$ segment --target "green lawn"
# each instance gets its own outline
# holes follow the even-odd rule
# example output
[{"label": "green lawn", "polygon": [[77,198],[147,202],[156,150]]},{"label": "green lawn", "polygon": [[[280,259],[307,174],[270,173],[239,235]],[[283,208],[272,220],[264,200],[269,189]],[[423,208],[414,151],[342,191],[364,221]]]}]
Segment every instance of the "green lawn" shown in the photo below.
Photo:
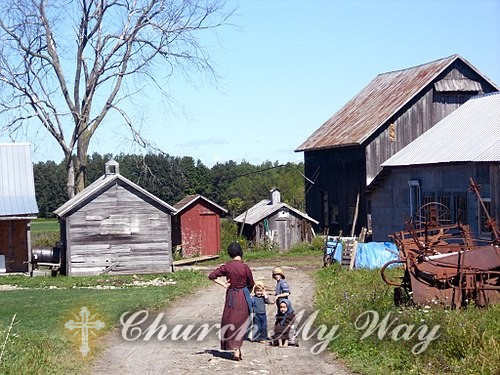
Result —
[{"label": "green lawn", "polygon": [[57,219],[38,219],[31,221],[31,231],[32,233],[53,232],[59,232],[59,223]]}]

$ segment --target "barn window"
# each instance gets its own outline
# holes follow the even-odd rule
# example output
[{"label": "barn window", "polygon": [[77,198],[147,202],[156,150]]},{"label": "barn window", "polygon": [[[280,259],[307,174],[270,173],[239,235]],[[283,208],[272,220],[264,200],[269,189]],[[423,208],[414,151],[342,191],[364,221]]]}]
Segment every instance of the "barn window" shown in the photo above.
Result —
[{"label": "barn window", "polygon": [[467,199],[465,193],[456,193],[458,194],[454,194],[453,215],[454,222],[458,223],[458,222],[466,224],[467,222]]},{"label": "barn window", "polygon": [[[479,223],[479,231],[480,237],[485,238],[490,238],[491,236],[491,227],[487,226],[487,221],[488,219],[486,214],[482,208],[480,204],[478,208],[479,210],[479,215],[478,213]],[[482,198],[482,199],[484,203],[485,207],[489,215],[491,208],[491,199],[489,198]]]},{"label": "barn window", "polygon": [[330,207],[330,224],[338,224],[339,222],[339,209],[338,205],[333,205],[331,206]]},{"label": "barn window", "polygon": [[410,214],[412,218],[416,219],[417,217],[417,213],[419,209],[421,206],[421,197],[420,182],[417,180],[410,180],[408,181],[409,187],[409,204]]}]

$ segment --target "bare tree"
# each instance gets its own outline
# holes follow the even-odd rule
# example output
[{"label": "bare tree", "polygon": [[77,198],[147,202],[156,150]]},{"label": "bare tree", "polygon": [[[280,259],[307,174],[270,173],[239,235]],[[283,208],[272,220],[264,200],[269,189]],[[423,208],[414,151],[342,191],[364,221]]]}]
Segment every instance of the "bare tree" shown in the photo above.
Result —
[{"label": "bare tree", "polygon": [[[131,121],[123,103],[124,99],[131,99],[148,84],[152,84],[164,94],[165,81],[173,71],[194,68],[202,72],[214,73],[209,58],[200,42],[200,32],[225,25],[232,12],[225,10],[226,4],[220,0],[10,0],[0,2],[0,111],[3,121],[0,132],[12,135],[29,126],[42,124],[59,144],[64,154],[68,174],[67,191],[70,198],[84,188],[89,144],[97,129],[105,124],[104,120],[111,110],[118,113],[132,132],[135,140],[144,146],[148,144]],[[124,85],[130,81],[137,82],[139,76],[142,86]]]}]

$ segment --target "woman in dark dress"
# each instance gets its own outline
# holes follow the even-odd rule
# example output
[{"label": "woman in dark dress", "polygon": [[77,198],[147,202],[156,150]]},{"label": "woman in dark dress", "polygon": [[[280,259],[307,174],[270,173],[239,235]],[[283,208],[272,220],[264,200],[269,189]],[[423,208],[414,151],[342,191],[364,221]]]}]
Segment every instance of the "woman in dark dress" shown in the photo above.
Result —
[{"label": "woman in dark dress", "polygon": [[[250,316],[251,302],[250,291],[254,284],[253,276],[251,270],[246,264],[242,262],[243,251],[238,243],[233,243],[229,245],[227,252],[232,259],[209,274],[209,279],[226,288],[226,296],[221,325],[221,350],[234,350],[234,360],[241,361],[241,346],[250,321]],[[226,276],[225,281],[218,278]]]}]

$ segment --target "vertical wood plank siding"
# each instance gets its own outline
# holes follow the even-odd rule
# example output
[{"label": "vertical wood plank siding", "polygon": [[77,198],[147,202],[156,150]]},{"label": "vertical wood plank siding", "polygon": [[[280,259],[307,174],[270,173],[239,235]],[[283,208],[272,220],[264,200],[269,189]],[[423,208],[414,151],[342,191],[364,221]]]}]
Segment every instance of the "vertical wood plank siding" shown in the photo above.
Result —
[{"label": "vertical wood plank siding", "polygon": [[170,271],[171,261],[171,216],[159,208],[157,203],[146,197],[139,196],[125,186],[116,184],[76,211],[66,219],[68,256],[71,260],[68,269],[71,275],[90,274],[99,274],[106,270],[111,274],[156,273]]}]

